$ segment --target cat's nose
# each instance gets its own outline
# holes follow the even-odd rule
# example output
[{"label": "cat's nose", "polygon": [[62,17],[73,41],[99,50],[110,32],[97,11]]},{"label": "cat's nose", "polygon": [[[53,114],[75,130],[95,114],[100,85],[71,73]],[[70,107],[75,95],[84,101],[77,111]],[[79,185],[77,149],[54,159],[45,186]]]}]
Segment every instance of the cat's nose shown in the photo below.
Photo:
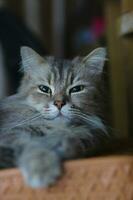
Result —
[{"label": "cat's nose", "polygon": [[55,100],[54,103],[55,107],[56,105],[58,109],[60,109],[67,103],[63,100]]}]

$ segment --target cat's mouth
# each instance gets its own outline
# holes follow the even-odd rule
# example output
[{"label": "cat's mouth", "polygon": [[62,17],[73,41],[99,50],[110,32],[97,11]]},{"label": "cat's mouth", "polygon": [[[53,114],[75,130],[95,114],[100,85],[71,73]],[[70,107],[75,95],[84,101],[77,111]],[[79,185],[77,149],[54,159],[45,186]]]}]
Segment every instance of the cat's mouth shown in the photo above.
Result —
[{"label": "cat's mouth", "polygon": [[69,119],[69,121],[71,117],[71,113],[70,106],[67,105],[63,107],[60,109],[59,109],[56,107],[52,105],[50,108],[45,108],[45,110],[43,112],[44,117],[49,120],[59,119],[63,120],[62,119],[66,120],[64,119]]}]

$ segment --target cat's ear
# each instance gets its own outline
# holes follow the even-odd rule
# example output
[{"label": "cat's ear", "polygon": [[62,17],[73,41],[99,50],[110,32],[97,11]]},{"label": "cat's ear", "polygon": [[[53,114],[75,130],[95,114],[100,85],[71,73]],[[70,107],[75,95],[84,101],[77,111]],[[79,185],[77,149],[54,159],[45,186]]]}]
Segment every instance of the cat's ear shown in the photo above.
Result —
[{"label": "cat's ear", "polygon": [[88,67],[89,71],[89,73],[93,75],[94,73],[94,75],[101,74],[103,71],[104,63],[106,59],[107,61],[106,56],[106,48],[104,48],[100,47],[102,48],[97,48],[94,50],[89,54],[82,59],[82,64],[84,64],[84,66]]},{"label": "cat's ear", "polygon": [[22,46],[20,50],[21,57],[22,61],[22,68],[24,71],[28,71],[32,69],[33,67],[37,67],[39,65],[44,62],[44,59],[36,52],[31,48],[26,46]]}]

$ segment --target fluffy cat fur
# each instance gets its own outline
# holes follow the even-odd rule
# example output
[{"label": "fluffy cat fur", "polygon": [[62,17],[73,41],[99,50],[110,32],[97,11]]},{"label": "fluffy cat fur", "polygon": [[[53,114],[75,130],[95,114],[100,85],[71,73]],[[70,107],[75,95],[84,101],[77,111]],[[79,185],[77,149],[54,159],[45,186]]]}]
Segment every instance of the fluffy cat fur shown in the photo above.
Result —
[{"label": "fluffy cat fur", "polygon": [[63,160],[84,157],[90,155],[95,155],[98,150],[108,138],[108,134],[105,126],[99,116],[100,105],[98,105],[98,87],[101,83],[101,79],[103,71],[104,62],[106,59],[106,50],[103,48],[98,48],[85,57],[84,58],[78,57],[72,60],[63,60],[52,57],[42,57],[29,47],[22,47],[21,52],[22,64],[21,69],[24,73],[24,75],[19,88],[18,93],[1,101],[0,108],[0,167],[9,167],[18,166],[22,173],[27,184],[34,188],[41,187],[46,187],[53,184],[62,173],[63,165]]}]

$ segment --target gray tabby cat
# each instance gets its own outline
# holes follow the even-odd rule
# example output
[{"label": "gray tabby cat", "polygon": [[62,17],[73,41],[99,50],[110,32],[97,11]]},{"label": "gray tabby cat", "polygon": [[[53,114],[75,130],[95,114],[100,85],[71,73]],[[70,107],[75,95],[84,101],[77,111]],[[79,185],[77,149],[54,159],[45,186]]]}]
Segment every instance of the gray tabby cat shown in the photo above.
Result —
[{"label": "gray tabby cat", "polygon": [[35,51],[28,47],[21,47],[22,68],[24,75],[18,93],[3,100],[0,106],[0,167],[7,167],[18,166],[22,173],[27,184],[34,188],[39,187],[46,187],[54,183],[59,176],[61,175],[63,170],[62,161],[68,159],[83,157],[90,155],[94,155],[108,137],[108,134],[102,121],[98,116],[98,112],[99,108],[96,102],[98,95],[97,87],[100,83],[106,54],[105,48],[98,48],[85,57],[84,58],[78,57],[71,61],[67,60],[56,59],[53,57],[48,57],[44,58],[37,54]]}]

